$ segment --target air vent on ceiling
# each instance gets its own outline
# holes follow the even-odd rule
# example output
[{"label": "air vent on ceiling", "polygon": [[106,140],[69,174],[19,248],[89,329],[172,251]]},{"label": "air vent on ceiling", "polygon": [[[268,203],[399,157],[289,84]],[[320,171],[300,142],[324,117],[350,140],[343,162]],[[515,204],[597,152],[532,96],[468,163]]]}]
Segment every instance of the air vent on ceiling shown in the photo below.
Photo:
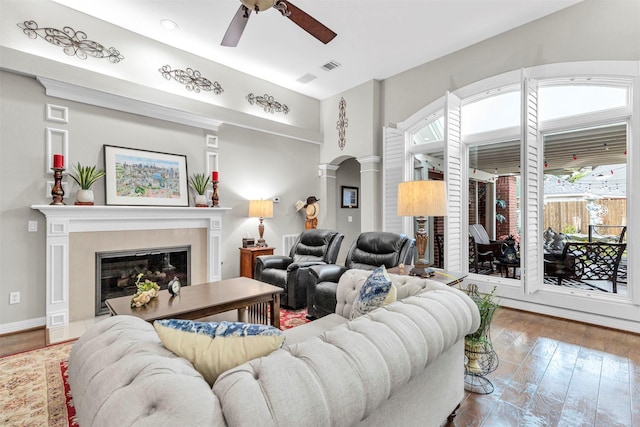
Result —
[{"label": "air vent on ceiling", "polygon": [[310,73],[308,73],[295,80],[298,82],[304,84],[308,83],[314,80],[318,77]]},{"label": "air vent on ceiling", "polygon": [[341,64],[340,64],[335,61],[330,61],[320,67],[326,71],[331,71],[336,68],[341,66]]}]

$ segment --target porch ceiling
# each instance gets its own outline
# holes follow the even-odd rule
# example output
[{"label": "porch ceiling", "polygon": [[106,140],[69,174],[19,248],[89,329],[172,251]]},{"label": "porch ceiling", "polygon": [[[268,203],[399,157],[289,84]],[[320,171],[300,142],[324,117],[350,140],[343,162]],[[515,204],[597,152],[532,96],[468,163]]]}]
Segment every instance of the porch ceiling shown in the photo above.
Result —
[{"label": "porch ceiling", "polygon": [[[545,169],[546,174],[565,175],[584,167],[603,165],[621,164],[626,163],[626,124],[617,124],[612,126],[592,128],[546,135],[544,142],[544,160],[548,165]],[[469,167],[484,171],[492,174],[496,172],[500,175],[513,174],[520,175],[520,158],[521,152],[519,139],[492,144],[470,147],[469,152]]]}]

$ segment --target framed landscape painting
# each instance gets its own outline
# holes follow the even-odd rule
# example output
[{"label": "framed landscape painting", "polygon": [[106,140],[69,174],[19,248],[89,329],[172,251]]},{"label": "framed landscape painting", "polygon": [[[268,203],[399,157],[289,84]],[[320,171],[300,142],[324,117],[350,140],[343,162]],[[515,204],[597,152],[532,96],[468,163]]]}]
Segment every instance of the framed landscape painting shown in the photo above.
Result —
[{"label": "framed landscape painting", "polygon": [[106,205],[155,206],[189,206],[187,163],[186,156],[152,151],[105,145],[104,147],[106,198]]}]

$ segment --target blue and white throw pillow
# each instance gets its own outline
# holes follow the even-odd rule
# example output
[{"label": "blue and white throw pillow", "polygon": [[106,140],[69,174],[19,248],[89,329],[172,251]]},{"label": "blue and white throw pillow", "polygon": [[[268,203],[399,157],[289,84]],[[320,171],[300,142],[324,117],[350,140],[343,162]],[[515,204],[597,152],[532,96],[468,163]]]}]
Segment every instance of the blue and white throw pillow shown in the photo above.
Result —
[{"label": "blue and white throw pillow", "polygon": [[[387,300],[393,285],[384,265],[382,265],[374,270],[365,282],[361,288],[358,296],[354,301],[350,315],[350,320],[368,313],[379,307],[394,301]],[[395,292],[392,292],[393,298],[395,301]]]},{"label": "blue and white throw pillow", "polygon": [[285,337],[279,329],[267,325],[251,324],[240,322],[201,322],[189,320],[168,319],[155,321],[154,326],[164,346],[175,354],[190,361],[196,370],[201,373],[207,382],[212,385],[220,374],[247,361],[268,355],[273,351],[282,347]]}]

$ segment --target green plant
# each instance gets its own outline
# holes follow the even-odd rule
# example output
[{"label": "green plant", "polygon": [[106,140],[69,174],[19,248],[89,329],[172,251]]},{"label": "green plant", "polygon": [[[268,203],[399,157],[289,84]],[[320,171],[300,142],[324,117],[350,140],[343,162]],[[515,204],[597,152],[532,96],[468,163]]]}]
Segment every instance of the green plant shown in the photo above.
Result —
[{"label": "green plant", "polygon": [[480,325],[475,332],[466,336],[465,341],[470,344],[482,343],[485,344],[490,344],[489,333],[490,324],[493,316],[499,305],[495,300],[496,287],[495,286],[489,294],[480,294],[476,284],[470,284],[465,291],[475,303],[480,313]]},{"label": "green plant", "polygon": [[137,290],[136,294],[132,297],[130,305],[132,308],[141,307],[147,304],[152,299],[158,296],[159,289],[159,285],[155,282],[150,281],[149,279],[145,279],[143,283],[140,279],[144,276],[142,272],[137,275],[137,279],[135,283]]},{"label": "green plant", "polygon": [[206,192],[210,180],[208,175],[204,174],[195,173],[189,178],[189,183],[194,190],[200,195],[204,195]]},{"label": "green plant", "polygon": [[95,165],[93,166],[83,166],[79,163],[74,166],[75,173],[70,175],[76,182],[82,190],[89,190],[96,181],[105,176],[105,170],[97,170]]},{"label": "green plant", "polygon": [[567,234],[573,234],[577,233],[577,228],[573,225],[567,225],[562,228],[561,233],[566,235]]}]

